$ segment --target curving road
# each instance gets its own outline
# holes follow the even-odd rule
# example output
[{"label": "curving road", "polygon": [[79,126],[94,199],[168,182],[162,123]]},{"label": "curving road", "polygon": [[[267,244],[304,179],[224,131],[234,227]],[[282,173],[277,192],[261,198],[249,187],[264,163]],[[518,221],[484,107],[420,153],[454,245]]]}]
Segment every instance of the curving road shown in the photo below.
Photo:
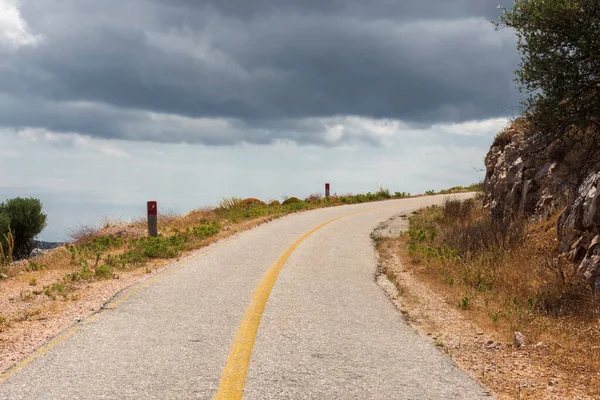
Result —
[{"label": "curving road", "polygon": [[0,385],[0,399],[234,399],[243,397],[247,399],[464,399],[489,398],[487,392],[453,364],[447,357],[408,327],[402,317],[375,282],[376,260],[370,234],[377,224],[395,215],[443,201],[443,195],[315,210],[285,217],[214,245],[175,265],[160,277],[124,293],[101,312],[58,337],[18,370],[12,371]]}]

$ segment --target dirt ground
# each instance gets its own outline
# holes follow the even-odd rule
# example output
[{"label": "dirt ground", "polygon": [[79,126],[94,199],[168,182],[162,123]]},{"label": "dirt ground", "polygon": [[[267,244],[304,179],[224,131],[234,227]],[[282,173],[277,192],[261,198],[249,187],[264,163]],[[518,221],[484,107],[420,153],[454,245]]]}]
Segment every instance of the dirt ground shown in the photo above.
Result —
[{"label": "dirt ground", "polygon": [[531,343],[518,349],[513,343],[498,338],[493,332],[485,331],[470,321],[468,311],[462,310],[436,290],[436,285],[418,273],[419,266],[413,265],[400,258],[399,246],[406,245],[397,237],[401,230],[406,229],[407,223],[406,218],[398,218],[393,221],[385,223],[374,232],[373,237],[377,245],[380,271],[377,280],[412,327],[450,357],[465,371],[500,399],[592,399],[585,387],[572,377],[568,377],[549,361],[551,347],[543,342]]}]

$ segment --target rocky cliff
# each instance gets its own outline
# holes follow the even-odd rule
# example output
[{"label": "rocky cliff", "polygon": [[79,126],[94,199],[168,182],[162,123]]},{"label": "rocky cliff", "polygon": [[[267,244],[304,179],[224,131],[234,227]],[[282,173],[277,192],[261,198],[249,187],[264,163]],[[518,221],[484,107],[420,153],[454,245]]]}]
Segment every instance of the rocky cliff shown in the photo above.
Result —
[{"label": "rocky cliff", "polygon": [[586,163],[592,152],[595,156],[599,151],[598,146],[578,144],[565,145],[563,141],[555,141],[542,145],[536,136],[527,131],[527,125],[518,120],[498,135],[485,159],[486,169],[484,205],[489,208],[493,218],[508,220],[525,217],[546,219],[555,213],[560,213],[558,220],[558,248],[576,265],[575,272],[578,276],[600,289],[600,168],[593,157],[594,162]]}]

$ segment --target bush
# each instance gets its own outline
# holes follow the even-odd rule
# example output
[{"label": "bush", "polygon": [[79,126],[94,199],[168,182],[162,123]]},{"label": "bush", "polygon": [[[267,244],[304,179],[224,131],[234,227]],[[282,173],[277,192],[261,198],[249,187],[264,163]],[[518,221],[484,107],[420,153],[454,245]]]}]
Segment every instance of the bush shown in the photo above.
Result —
[{"label": "bush", "polygon": [[318,193],[314,193],[310,195],[305,199],[305,202],[311,203],[314,202],[320,202],[323,198],[324,197],[320,194]]},{"label": "bush", "polygon": [[16,258],[27,258],[33,249],[33,239],[37,235],[45,228],[47,217],[42,211],[42,204],[39,199],[31,198],[22,198],[18,197],[6,201],[0,204],[0,215],[4,215],[0,219],[0,230],[0,236],[4,237],[8,232],[6,225],[7,218],[15,241],[14,254]]},{"label": "bush", "polygon": [[215,221],[210,223],[200,225],[192,228],[192,232],[196,237],[200,239],[204,239],[215,235],[219,233],[221,228],[219,223]]},{"label": "bush", "polygon": [[463,201],[455,199],[446,199],[444,206],[444,219],[450,221],[456,221],[460,220],[463,221],[467,219],[472,215],[472,211],[475,204],[474,200],[470,199]]},{"label": "bush", "polygon": [[277,206],[280,206],[281,204],[279,200],[272,200],[271,202],[270,200],[269,206],[273,207]]},{"label": "bush", "polygon": [[239,206],[243,208],[248,208],[254,205],[259,205],[263,206],[267,204],[266,203],[258,199],[254,198],[246,198],[239,203]]},{"label": "bush", "polygon": [[386,199],[390,199],[392,197],[390,193],[389,189],[381,187],[380,187],[378,191],[374,195],[378,198]]},{"label": "bush", "polygon": [[296,203],[300,203],[303,201],[295,197],[291,197],[283,201],[282,205],[287,205]]},{"label": "bush", "polygon": [[501,131],[496,135],[492,144],[492,148],[493,147],[499,146],[504,148],[505,147],[511,143],[516,131],[508,129],[506,129]]}]

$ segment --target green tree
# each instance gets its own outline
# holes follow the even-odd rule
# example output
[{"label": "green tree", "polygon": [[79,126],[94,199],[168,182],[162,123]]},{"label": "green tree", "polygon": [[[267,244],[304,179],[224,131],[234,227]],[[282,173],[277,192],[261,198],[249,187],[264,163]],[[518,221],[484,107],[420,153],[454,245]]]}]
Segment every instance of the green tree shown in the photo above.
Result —
[{"label": "green tree", "polygon": [[575,132],[582,137],[600,136],[600,0],[515,0],[512,9],[503,8],[503,13],[496,24],[496,28],[508,27],[515,30],[518,41],[517,48],[522,57],[515,79],[522,92],[529,96],[522,102],[525,113],[535,130],[542,133],[550,140],[570,135]]},{"label": "green tree", "polygon": [[7,200],[0,204],[0,238],[8,233],[9,226],[12,231],[15,240],[14,255],[18,258],[26,258],[31,252],[33,248],[33,239],[45,228],[47,217],[42,211],[42,204],[39,199],[31,198],[21,198],[20,197]]}]

